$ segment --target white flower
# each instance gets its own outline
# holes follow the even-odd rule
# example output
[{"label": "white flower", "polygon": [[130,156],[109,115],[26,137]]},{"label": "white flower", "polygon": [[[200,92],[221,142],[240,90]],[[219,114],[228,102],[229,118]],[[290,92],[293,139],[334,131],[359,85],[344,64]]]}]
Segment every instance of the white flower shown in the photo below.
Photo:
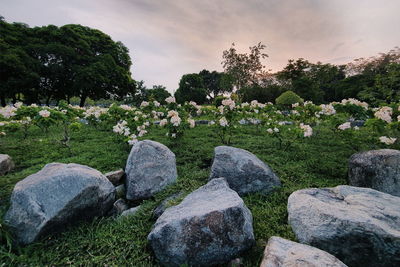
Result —
[{"label": "white flower", "polygon": [[122,105],[118,106],[122,109],[123,109],[127,111],[129,111],[133,109],[133,108],[127,105]]},{"label": "white flower", "polygon": [[171,136],[172,138],[176,138],[176,133],[172,133]]},{"label": "white flower", "polygon": [[267,131],[269,134],[273,134],[274,130],[272,128],[268,128]]},{"label": "white flower", "polygon": [[209,121],[208,125],[214,125],[215,123],[215,121]]},{"label": "white flower", "polygon": [[223,106],[227,106],[231,109],[229,110],[233,110],[235,107],[235,102],[231,99],[225,99],[223,101],[222,99],[222,104]]},{"label": "white flower", "polygon": [[359,130],[359,128],[360,127],[356,126],[352,129],[357,130]]},{"label": "white flower", "polygon": [[345,130],[351,128],[351,124],[350,122],[346,122],[338,126],[338,129],[341,130]]},{"label": "white flower", "polygon": [[146,130],[140,130],[138,134],[139,138],[140,137],[144,136],[147,132]]},{"label": "white flower", "polygon": [[191,128],[194,128],[195,126],[195,121],[193,119],[189,119],[187,120],[189,124],[190,129]]},{"label": "white flower", "polygon": [[313,131],[310,125],[307,125],[302,123],[301,122],[300,127],[304,132],[304,137],[308,137],[312,136],[313,132]]},{"label": "white flower", "polygon": [[[341,102],[342,105],[351,104],[363,107],[364,109],[368,109],[368,103],[364,102],[358,100],[353,98],[348,98],[350,99],[343,99]],[[333,104],[332,102],[331,104]]]},{"label": "white flower", "polygon": [[0,108],[0,115],[1,115],[5,118],[7,119],[12,117],[16,115],[17,108],[16,108],[12,106],[7,106],[3,108]]},{"label": "white flower", "polygon": [[279,131],[279,129],[275,127],[273,130],[274,130],[274,132],[278,133]]},{"label": "white flower", "polygon": [[168,123],[167,119],[162,119],[164,120],[161,120],[159,125],[162,127],[163,127]]},{"label": "white flower", "polygon": [[222,117],[219,121],[220,126],[224,127],[228,126],[228,122],[225,117]]},{"label": "white flower", "polygon": [[392,108],[387,106],[384,106],[374,113],[374,115],[375,117],[384,121],[388,123],[390,123],[392,120],[391,115],[392,117]]},{"label": "white flower", "polygon": [[35,108],[39,106],[36,104],[31,104],[30,106]]},{"label": "white flower", "polygon": [[180,117],[176,115],[177,116],[172,116],[170,120],[170,121],[173,125],[174,126],[176,127],[180,125],[181,121],[181,118]]},{"label": "white flower", "polygon": [[140,107],[144,108],[142,107],[146,107],[149,106],[149,102],[145,101],[143,101],[140,106]]},{"label": "white flower", "polygon": [[5,136],[7,134],[5,132],[1,131],[0,134],[0,136]]},{"label": "white flower", "polygon": [[397,138],[392,138],[384,136],[380,136],[382,137],[379,137],[380,142],[387,144],[385,145],[390,145],[396,142]]},{"label": "white flower", "polygon": [[171,103],[175,103],[176,101],[176,99],[174,97],[170,96],[171,97],[167,97],[165,100],[168,104]]},{"label": "white flower", "polygon": [[19,108],[24,104],[21,102],[16,102],[14,105],[14,107]]},{"label": "white flower", "polygon": [[160,105],[161,104],[157,101],[153,101],[153,103],[155,107],[159,107]]},{"label": "white flower", "polygon": [[39,113],[40,116],[44,118],[46,118],[50,116],[50,111],[46,110],[41,110]]},{"label": "white flower", "polygon": [[292,103],[292,108],[295,108],[299,106],[299,103],[294,103],[293,105]]},{"label": "white flower", "polygon": [[320,106],[322,110],[318,113],[325,115],[332,115],[336,114],[336,111],[332,104],[324,105],[326,104],[321,104]]},{"label": "white flower", "polygon": [[168,111],[167,117],[169,118],[170,117],[179,116],[179,113],[178,112],[174,110],[169,110],[171,111]]}]

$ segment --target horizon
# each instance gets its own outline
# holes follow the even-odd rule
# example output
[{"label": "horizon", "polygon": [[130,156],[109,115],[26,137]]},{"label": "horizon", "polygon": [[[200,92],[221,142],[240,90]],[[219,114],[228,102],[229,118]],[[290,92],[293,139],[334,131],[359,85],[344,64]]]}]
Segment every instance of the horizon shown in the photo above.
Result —
[{"label": "horizon", "polygon": [[266,45],[265,52],[269,57],[262,63],[274,72],[281,70],[287,63],[289,59],[303,58],[314,63],[319,61],[323,63],[340,64],[348,63],[357,58],[374,56],[381,52],[387,52],[400,44],[400,35],[393,34],[392,25],[400,24],[400,17],[396,14],[400,7],[400,2],[395,0],[373,1],[340,0],[333,2],[310,0],[261,1],[255,0],[245,2],[237,1],[204,1],[200,3],[193,1],[166,1],[162,2],[139,0],[134,1],[118,0],[111,3],[104,0],[79,2],[74,0],[68,2],[41,0],[33,2],[25,0],[4,0],[0,5],[2,11],[1,15],[9,22],[23,22],[31,27],[50,25],[80,24],[103,31],[115,41],[120,41],[128,47],[133,64],[131,69],[133,79],[138,81],[143,80],[149,89],[154,85],[164,85],[171,94],[177,89],[180,78],[186,73],[198,73],[203,69],[223,71],[221,64],[223,50],[229,49],[233,42],[240,53],[247,53],[249,47],[261,42]]}]

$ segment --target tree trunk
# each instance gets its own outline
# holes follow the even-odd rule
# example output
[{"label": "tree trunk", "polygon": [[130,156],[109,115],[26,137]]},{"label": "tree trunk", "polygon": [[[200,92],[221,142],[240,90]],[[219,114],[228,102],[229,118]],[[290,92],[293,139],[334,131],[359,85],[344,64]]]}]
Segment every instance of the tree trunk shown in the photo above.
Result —
[{"label": "tree trunk", "polygon": [[85,103],[87,96],[83,96],[85,95],[81,96],[80,101],[80,107],[83,107]]}]

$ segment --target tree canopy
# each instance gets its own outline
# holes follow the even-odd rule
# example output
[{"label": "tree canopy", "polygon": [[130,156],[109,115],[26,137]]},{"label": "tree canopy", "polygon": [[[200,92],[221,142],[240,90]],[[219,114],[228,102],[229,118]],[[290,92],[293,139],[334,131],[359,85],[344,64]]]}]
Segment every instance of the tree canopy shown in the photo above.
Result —
[{"label": "tree canopy", "polygon": [[88,96],[93,99],[108,98],[122,98],[135,89],[135,82],[131,77],[130,68],[132,64],[127,48],[120,42],[115,42],[106,34],[98,30],[80,25],[71,24],[60,27],[52,25],[31,28],[25,24],[17,23],[8,23],[4,19],[0,21],[0,100],[4,107],[7,97],[14,101],[19,100],[29,103],[40,103],[44,102],[48,104],[50,100],[58,101],[64,99],[68,101],[72,96],[80,97],[82,106]]}]

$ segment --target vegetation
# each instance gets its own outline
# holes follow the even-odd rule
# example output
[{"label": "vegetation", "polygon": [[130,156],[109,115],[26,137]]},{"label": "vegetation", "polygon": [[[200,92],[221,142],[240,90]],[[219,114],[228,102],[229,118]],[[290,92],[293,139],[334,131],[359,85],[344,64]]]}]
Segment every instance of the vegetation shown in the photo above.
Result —
[{"label": "vegetation", "polygon": [[[376,110],[369,109],[368,104],[354,99],[348,99],[341,102],[318,106],[308,102],[303,104],[295,103],[284,114],[277,106],[253,101],[249,103],[236,103],[231,99],[222,99],[220,107],[200,106],[190,102],[179,107],[172,97],[167,97],[165,106],[155,103],[144,102],[137,108],[124,105],[113,105],[109,108],[90,107],[83,109],[62,103],[60,107],[23,106],[18,102],[15,107],[0,108],[1,124],[0,153],[10,153],[17,165],[16,169],[0,179],[0,219],[8,208],[11,191],[16,183],[27,176],[38,171],[46,164],[52,162],[77,163],[84,164],[105,172],[124,167],[130,149],[129,145],[143,139],[150,139],[166,144],[176,155],[179,178],[177,182],[152,198],[144,201],[137,215],[119,220],[112,218],[97,218],[92,221],[69,227],[65,232],[47,237],[26,247],[12,246],[12,238],[0,220],[0,261],[7,266],[24,265],[33,266],[52,265],[118,265],[153,266],[158,264],[146,240],[154,221],[152,211],[164,199],[174,193],[182,192],[186,195],[207,182],[212,162],[214,146],[228,144],[251,151],[272,167],[281,179],[283,187],[266,196],[255,193],[244,197],[244,201],[252,212],[254,230],[257,243],[251,250],[242,255],[246,266],[257,266],[261,260],[262,252],[269,237],[275,235],[294,240],[295,236],[287,222],[287,198],[295,190],[312,187],[330,187],[346,183],[347,161],[352,154],[364,150],[384,148],[400,149],[400,144],[397,140],[400,135],[399,120],[399,105],[384,106]],[[364,127],[353,127],[348,119],[352,117],[362,117],[367,120]],[[69,145],[65,146],[65,120],[71,121],[68,134]],[[209,119],[209,125],[195,126],[194,119]],[[244,119],[250,121],[250,125],[243,125],[238,122]],[[160,125],[153,125],[154,120],[160,120]],[[281,123],[289,120],[291,124]]]},{"label": "vegetation", "polygon": [[89,96],[93,99],[108,98],[122,98],[134,90],[135,84],[131,77],[130,68],[132,63],[126,47],[120,42],[114,42],[109,36],[98,30],[79,25],[65,25],[59,28],[53,25],[31,28],[24,24],[18,23],[7,23],[4,19],[0,19],[0,99],[2,107],[6,105],[6,99],[10,98],[13,102],[22,101],[28,104],[35,103],[44,103],[49,104],[52,99],[58,101],[63,99],[69,102],[72,97],[79,97],[81,107]]}]

